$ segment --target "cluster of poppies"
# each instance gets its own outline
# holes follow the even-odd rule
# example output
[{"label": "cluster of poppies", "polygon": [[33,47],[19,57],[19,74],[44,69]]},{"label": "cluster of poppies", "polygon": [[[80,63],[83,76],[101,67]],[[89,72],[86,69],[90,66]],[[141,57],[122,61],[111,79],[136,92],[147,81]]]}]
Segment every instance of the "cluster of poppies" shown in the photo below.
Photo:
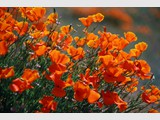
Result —
[{"label": "cluster of poppies", "polygon": [[[9,89],[13,92],[21,94],[25,91],[33,91],[36,84],[31,85],[37,80],[43,77],[45,81],[51,81],[53,84],[52,90],[48,92],[52,95],[43,95],[39,100],[39,104],[41,104],[41,108],[35,112],[48,112],[55,111],[60,103],[54,98],[65,98],[68,93],[66,88],[70,88],[73,92],[73,96],[69,96],[76,102],[81,102],[85,101],[90,104],[94,104],[100,109],[108,109],[111,107],[115,106],[119,112],[124,112],[130,110],[131,101],[127,101],[124,96],[139,91],[138,86],[140,80],[150,80],[152,77],[151,69],[148,63],[144,60],[140,58],[141,54],[147,49],[148,45],[144,42],[138,42],[128,53],[124,49],[131,43],[137,40],[137,36],[132,32],[128,32],[124,33],[124,37],[120,37],[118,34],[114,34],[107,31],[105,26],[102,31],[99,30],[97,35],[89,29],[92,24],[96,24],[104,20],[104,16],[100,13],[83,17],[78,19],[83,25],[83,35],[77,36],[71,35],[76,31],[72,25],[60,26],[60,23],[58,13],[55,11],[47,16],[45,8],[13,8],[11,13],[11,8],[0,8],[0,56],[5,56],[11,52],[10,46],[14,46],[17,42],[21,42],[21,38],[25,39],[22,45],[27,48],[26,51],[28,54],[27,64],[33,61],[38,61],[42,57],[49,60],[47,69],[44,70],[38,69],[33,64],[32,68],[27,68],[25,65],[22,74],[15,75],[14,66],[7,67],[3,66],[0,66],[0,79],[6,79],[14,77],[14,78],[10,84]],[[152,85],[150,89],[143,87],[140,97],[141,103],[152,104],[158,103],[160,99],[160,91],[157,86]],[[21,16],[21,21],[15,20],[15,10],[17,15]],[[159,112],[152,108],[149,112]]]}]

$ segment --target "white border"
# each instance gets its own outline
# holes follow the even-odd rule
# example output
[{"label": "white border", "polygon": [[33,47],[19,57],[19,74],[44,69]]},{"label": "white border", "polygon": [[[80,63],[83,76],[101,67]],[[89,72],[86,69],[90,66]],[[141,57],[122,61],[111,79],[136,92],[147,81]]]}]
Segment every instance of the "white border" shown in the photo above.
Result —
[{"label": "white border", "polygon": [[[0,0],[0,7],[29,7],[27,6],[34,7],[160,7],[160,0]],[[67,113],[63,113],[59,114],[55,113],[43,114],[36,113],[38,114],[32,113],[34,114],[28,113],[19,113],[21,114],[15,113],[14,114],[12,113],[8,114],[4,113],[0,113],[0,120],[63,120],[61,119],[68,120],[114,120],[136,120],[134,119],[141,120],[156,120],[160,119],[160,113],[156,114],[141,113],[135,114],[137,113],[125,114],[121,114],[123,113],[118,114],[108,113],[110,114],[104,113],[100,113],[92,114],[94,113],[84,114],[75,113],[77,114],[70,113],[72,114]]]},{"label": "white border", "polygon": [[9,114],[0,114],[0,119],[3,120],[136,120],[134,119],[141,120],[159,120],[160,116],[160,113],[154,114],[156,113],[137,113],[139,114],[133,113],[101,113],[88,113],[84,114],[78,113],[23,113],[17,114],[11,113]]},{"label": "white border", "polygon": [[29,7],[27,6],[36,7],[160,7],[160,0],[0,0],[0,7]]}]

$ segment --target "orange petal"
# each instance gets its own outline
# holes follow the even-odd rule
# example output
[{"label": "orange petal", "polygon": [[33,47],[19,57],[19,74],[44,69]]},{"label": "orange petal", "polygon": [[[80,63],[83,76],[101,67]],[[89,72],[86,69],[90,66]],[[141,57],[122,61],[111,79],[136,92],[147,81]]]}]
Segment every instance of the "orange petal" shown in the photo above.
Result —
[{"label": "orange petal", "polygon": [[23,75],[22,74],[22,78],[24,81],[28,81],[29,83],[33,83],[32,82],[40,77],[38,71],[37,70],[25,69]]},{"label": "orange petal", "polygon": [[89,103],[93,103],[97,101],[100,97],[100,94],[97,92],[93,90],[90,90],[90,93],[88,97],[88,101]]},{"label": "orange petal", "polygon": [[10,77],[14,76],[14,67],[12,66],[13,67],[3,69],[2,72],[3,76],[5,79]]},{"label": "orange petal", "polygon": [[63,97],[67,94],[66,93],[63,89],[58,87],[54,87],[52,91],[52,94],[57,97]]},{"label": "orange petal", "polygon": [[89,27],[92,23],[93,21],[93,17],[91,16],[86,17],[88,18],[81,17],[83,18],[79,18],[79,19],[85,27]]},{"label": "orange petal", "polygon": [[18,86],[16,84],[12,84],[9,86],[11,91],[16,92],[18,92],[20,90]]},{"label": "orange petal", "polygon": [[95,22],[99,22],[103,21],[104,17],[105,16],[100,13],[96,13],[98,14],[93,15],[93,21]]},{"label": "orange petal", "polygon": [[128,33],[124,33],[126,39],[129,43],[137,40],[137,39],[136,35],[132,32],[126,32]]},{"label": "orange petal", "polygon": [[58,63],[65,64],[69,62],[70,60],[68,56],[64,54],[60,53],[60,51],[56,50],[52,50],[49,54],[52,61],[53,62],[54,62],[58,64]]},{"label": "orange petal", "polygon": [[135,47],[136,49],[142,52],[146,50],[148,46],[147,43],[143,42],[141,42],[135,45]]},{"label": "orange petal", "polygon": [[23,35],[27,32],[28,28],[28,22],[18,22],[17,25],[16,23],[14,28],[18,33],[18,34],[22,36]]},{"label": "orange petal", "polygon": [[0,55],[4,55],[8,52],[8,48],[7,43],[6,41],[0,41]]}]

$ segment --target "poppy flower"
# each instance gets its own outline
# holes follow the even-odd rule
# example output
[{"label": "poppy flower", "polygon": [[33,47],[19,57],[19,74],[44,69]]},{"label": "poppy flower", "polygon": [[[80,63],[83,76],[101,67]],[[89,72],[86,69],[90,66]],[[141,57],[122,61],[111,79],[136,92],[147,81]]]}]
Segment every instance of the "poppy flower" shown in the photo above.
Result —
[{"label": "poppy flower", "polygon": [[53,50],[49,52],[50,57],[51,61],[57,63],[55,64],[59,64],[59,63],[64,65],[70,61],[69,57],[67,55],[60,53],[61,52],[57,50]]},{"label": "poppy flower", "polygon": [[8,24],[6,20],[2,21],[4,22],[0,21],[0,31],[6,32],[5,31],[11,32],[13,28],[12,27],[10,24]]},{"label": "poppy flower", "polygon": [[98,38],[98,36],[93,33],[87,33],[86,40],[87,43],[88,41],[92,40],[96,41]]},{"label": "poppy flower", "polygon": [[76,43],[77,46],[84,46],[85,42],[85,39],[83,38],[75,37],[74,39]]},{"label": "poppy flower", "polygon": [[92,48],[97,48],[98,47],[100,43],[99,39],[95,39],[97,40],[89,40],[89,42],[87,42],[87,45]]},{"label": "poppy flower", "polygon": [[56,31],[52,32],[51,36],[50,36],[52,41],[55,42],[57,41],[58,37],[58,33],[59,32]]},{"label": "poppy flower", "polygon": [[65,88],[73,85],[74,84],[72,80],[71,81],[71,76],[68,77],[67,81],[62,81],[61,79],[62,73],[58,72],[56,72],[50,75],[51,80],[55,81],[54,82],[54,87],[52,91],[52,94],[57,97],[64,97],[66,95],[66,91],[63,89]]},{"label": "poppy flower", "polygon": [[140,77],[142,80],[146,79],[150,79],[151,78],[151,74],[150,73],[151,69],[147,62],[144,60],[136,60],[134,63],[136,70],[135,68],[136,75]]},{"label": "poppy flower", "polygon": [[87,99],[89,101],[87,102],[91,104],[97,101],[100,97],[100,94],[97,92],[91,89],[90,90],[89,95]]},{"label": "poppy flower", "polygon": [[99,61],[103,63],[104,66],[108,66],[112,64],[113,62],[113,56],[111,55],[107,55],[103,56],[99,56]]},{"label": "poppy flower", "polygon": [[30,32],[30,36],[34,38],[35,39],[40,39],[48,35],[49,33],[49,31],[45,30],[43,31],[35,31],[31,33]]},{"label": "poppy flower", "polygon": [[143,93],[142,96],[142,100],[145,102],[151,104],[149,103],[153,103],[157,101],[157,97],[153,95],[148,96],[146,93]]},{"label": "poppy flower", "polygon": [[137,49],[130,49],[129,57],[132,58],[133,57],[138,58],[141,54],[141,52]]},{"label": "poppy flower", "polygon": [[21,37],[22,35],[23,37],[24,33],[25,35],[28,29],[28,22],[17,22],[15,25],[14,30],[16,30]]},{"label": "poppy flower", "polygon": [[58,72],[65,72],[66,70],[66,65],[58,63],[58,64],[54,62],[55,63],[53,63],[49,66],[49,70],[51,73]]},{"label": "poppy flower", "polygon": [[151,103],[155,103],[160,100],[160,91],[157,87],[152,85],[151,87],[150,85],[150,89],[147,89],[143,88],[143,92],[141,96],[142,100],[146,103],[151,104]]},{"label": "poppy flower", "polygon": [[11,84],[10,85],[10,89],[11,91],[16,92],[22,93],[23,91],[34,87],[32,86],[28,83],[26,82],[28,81],[23,81],[19,78],[18,78],[14,80],[13,80]]},{"label": "poppy flower", "polygon": [[61,80],[62,73],[58,72],[56,72],[50,75],[51,80],[55,81],[54,82],[54,87],[52,91],[52,94],[57,97],[64,97],[66,95],[66,91],[63,89],[69,86],[69,84],[64,81]]},{"label": "poppy flower", "polygon": [[41,41],[40,42],[35,44],[36,45],[31,45],[31,47],[34,51],[37,56],[43,56],[41,55],[45,54],[46,50],[47,52],[47,47],[45,43],[46,42]]},{"label": "poppy flower", "polygon": [[58,13],[51,13],[47,18],[47,23],[51,24],[52,23],[56,23],[58,18]]},{"label": "poppy flower", "polygon": [[66,95],[66,91],[62,88],[56,86],[56,87],[53,88],[52,93],[53,95],[57,97],[61,97],[61,98],[65,96]]},{"label": "poppy flower", "polygon": [[42,106],[41,111],[47,113],[45,112],[50,112],[50,110],[56,111],[57,107],[57,102],[55,101],[54,100],[53,96],[43,96],[43,97],[40,101],[39,99],[39,103],[43,105],[43,108]]},{"label": "poppy flower", "polygon": [[89,95],[90,91],[90,89],[88,85],[83,84],[83,83],[78,81],[78,82],[75,83],[73,87],[74,89],[74,97],[76,100],[81,102],[82,101],[85,99],[87,99]]},{"label": "poppy flower", "polygon": [[112,41],[113,48],[112,49],[122,50],[130,43],[128,41],[123,38],[119,39],[116,39]]},{"label": "poppy flower", "polygon": [[100,81],[98,75],[97,77],[97,73],[92,73],[92,75],[90,75],[90,69],[88,69],[90,68],[86,69],[85,74],[86,75],[80,74],[80,79],[84,82],[86,82],[84,83],[92,86],[94,90],[98,90],[99,83]]},{"label": "poppy flower", "polygon": [[148,46],[147,43],[143,42],[141,42],[135,45],[135,49],[140,50],[138,51],[142,52],[146,50]]},{"label": "poppy flower", "polygon": [[93,21],[95,22],[99,22],[103,21],[104,17],[105,16],[100,13],[96,13],[98,14],[93,15]]},{"label": "poppy flower", "polygon": [[60,45],[63,50],[67,50],[72,42],[73,39],[71,35],[68,34],[66,38],[62,38],[64,39],[63,42],[60,42],[61,45]]},{"label": "poppy flower", "polygon": [[8,79],[7,78],[13,77],[15,73],[14,72],[14,67],[13,66],[8,68],[2,69],[2,76],[1,74],[2,78]]},{"label": "poppy flower", "polygon": [[25,69],[21,78],[25,81],[29,82],[27,83],[32,83],[33,82],[40,77],[40,76],[37,70]]},{"label": "poppy flower", "polygon": [[[138,81],[136,78],[131,78],[130,80],[132,81],[128,81],[131,83],[127,85],[126,90],[127,92],[131,92],[132,93],[136,91],[137,91],[138,88],[137,87],[139,82]],[[127,83],[126,82],[126,84],[127,84]]]},{"label": "poppy flower", "polygon": [[85,17],[79,18],[79,19],[85,27],[89,27],[93,22],[93,17],[92,16],[88,16],[86,19]]},{"label": "poppy flower", "polygon": [[102,95],[103,101],[105,105],[109,105],[116,104],[118,107],[120,111],[121,112],[127,109],[127,103],[120,98],[116,92],[106,91],[107,92],[102,91]]},{"label": "poppy flower", "polygon": [[68,50],[66,51],[70,54],[68,55],[71,55],[74,60],[77,60],[83,58],[85,53],[83,49],[84,48],[78,47],[77,49],[72,46],[69,46]]},{"label": "poppy flower", "polygon": [[73,29],[74,28],[70,25],[66,25],[68,26],[63,26],[60,28],[61,32],[65,34],[65,35],[70,33]]},{"label": "poppy flower", "polygon": [[22,11],[22,16],[25,17],[26,17],[32,22],[37,21],[42,18],[45,14],[46,13],[46,9],[44,8],[37,7],[33,8],[28,8],[30,7],[26,8],[20,8],[21,13]]},{"label": "poppy flower", "polygon": [[126,79],[126,77],[122,75],[123,71],[121,68],[114,68],[110,67],[108,70],[103,73],[104,79],[107,83],[121,82],[125,81]]},{"label": "poppy flower", "polygon": [[47,31],[46,25],[47,24],[43,22],[40,22],[32,24],[31,28],[30,26],[30,31],[39,31],[44,32],[42,31]]},{"label": "poppy flower", "polygon": [[136,35],[132,32],[126,32],[128,33],[124,33],[126,39],[129,43],[137,40],[137,39]]},{"label": "poppy flower", "polygon": [[8,46],[6,41],[0,41],[0,55],[5,55],[8,51]]}]

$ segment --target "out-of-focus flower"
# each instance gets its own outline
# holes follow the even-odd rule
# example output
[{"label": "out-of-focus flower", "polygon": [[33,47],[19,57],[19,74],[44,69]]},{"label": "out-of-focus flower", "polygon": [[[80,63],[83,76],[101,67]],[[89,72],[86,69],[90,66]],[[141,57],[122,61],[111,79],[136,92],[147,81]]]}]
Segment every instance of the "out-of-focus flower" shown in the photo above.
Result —
[{"label": "out-of-focus flower", "polygon": [[39,103],[43,105],[42,109],[41,107],[41,112],[47,113],[51,111],[51,110],[56,111],[57,107],[58,102],[57,104],[56,100],[55,102],[53,96],[43,96],[43,97],[40,101],[39,99]]}]

